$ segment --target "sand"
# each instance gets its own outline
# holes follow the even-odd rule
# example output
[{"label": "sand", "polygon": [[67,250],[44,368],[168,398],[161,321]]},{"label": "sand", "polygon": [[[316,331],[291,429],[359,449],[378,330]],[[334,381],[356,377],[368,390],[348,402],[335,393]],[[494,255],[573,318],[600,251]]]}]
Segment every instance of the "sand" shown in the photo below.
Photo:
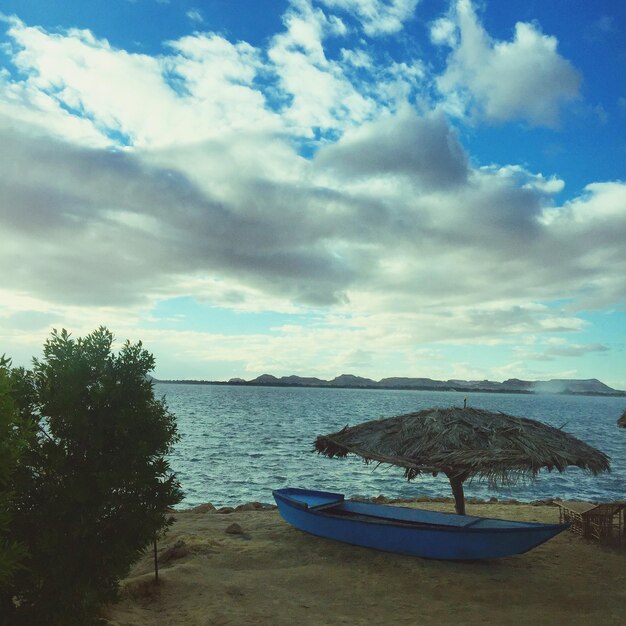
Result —
[{"label": "sand", "polygon": [[[601,546],[566,531],[527,554],[483,562],[444,562],[390,554],[322,539],[297,531],[282,520],[276,510],[239,510],[221,514],[207,507],[176,513],[176,521],[158,547],[161,558],[159,586],[155,586],[151,553],[141,559],[124,582],[121,601],[105,610],[109,626],[253,625],[362,624],[523,624],[534,625],[573,624],[626,625],[626,546]],[[543,522],[558,522],[558,508],[545,505],[486,503],[468,505],[467,514]],[[419,503],[422,508],[452,511],[452,503]],[[233,523],[239,525],[240,534],[225,532]],[[170,560],[166,556],[178,542],[183,542]]]}]

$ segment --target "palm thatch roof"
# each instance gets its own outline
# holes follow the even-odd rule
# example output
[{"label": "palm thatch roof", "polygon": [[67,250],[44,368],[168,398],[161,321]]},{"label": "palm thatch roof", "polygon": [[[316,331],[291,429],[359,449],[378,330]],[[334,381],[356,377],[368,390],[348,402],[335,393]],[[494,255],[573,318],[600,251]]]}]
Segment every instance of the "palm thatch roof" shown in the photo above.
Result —
[{"label": "palm thatch roof", "polygon": [[569,466],[577,466],[594,474],[610,470],[609,459],[605,454],[561,430],[534,420],[472,408],[435,408],[395,417],[369,421],[331,434],[318,436],[315,442],[315,450],[329,457],[344,457],[351,453],[361,456],[367,462],[397,465],[405,468],[405,476],[410,480],[423,473],[445,473],[450,480],[457,504],[463,501],[462,483],[469,478],[486,479],[490,485],[509,484],[535,477],[541,468],[562,471]]}]

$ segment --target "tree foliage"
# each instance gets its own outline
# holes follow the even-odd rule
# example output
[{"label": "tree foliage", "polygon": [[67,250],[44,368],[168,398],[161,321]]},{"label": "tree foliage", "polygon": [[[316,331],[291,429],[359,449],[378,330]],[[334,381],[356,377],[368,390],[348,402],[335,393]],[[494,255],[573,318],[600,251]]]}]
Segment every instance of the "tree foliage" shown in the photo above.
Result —
[{"label": "tree foliage", "polygon": [[17,407],[12,395],[10,361],[3,356],[0,359],[0,589],[7,588],[11,581],[14,573],[20,562],[25,556],[23,547],[12,539],[9,533],[10,514],[12,506],[13,492],[13,476],[16,470],[18,462],[26,444],[26,440],[20,422]]},{"label": "tree foliage", "polygon": [[113,335],[102,327],[83,338],[73,340],[66,331],[54,332],[44,345],[43,358],[34,360],[32,371],[21,371],[15,381],[15,396],[25,422],[36,424],[37,434],[15,476],[15,492],[12,528],[14,536],[28,547],[27,569],[16,576],[13,602],[15,623],[87,624],[101,604],[116,597],[119,582],[160,529],[168,525],[167,509],[180,501],[183,495],[166,459],[178,437],[175,420],[163,401],[156,399],[147,373],[154,368],[154,357],[139,344],[125,343],[117,355],[112,352]]}]

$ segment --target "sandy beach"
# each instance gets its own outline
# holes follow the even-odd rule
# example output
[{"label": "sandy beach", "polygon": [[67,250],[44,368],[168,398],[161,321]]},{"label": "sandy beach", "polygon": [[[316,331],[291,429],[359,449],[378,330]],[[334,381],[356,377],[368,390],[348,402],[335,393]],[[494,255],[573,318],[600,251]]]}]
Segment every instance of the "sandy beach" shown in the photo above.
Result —
[{"label": "sandy beach", "polygon": [[[160,566],[160,585],[154,586],[152,554],[145,554],[124,582],[121,602],[108,608],[105,614],[109,626],[173,626],[263,624],[533,624],[583,624],[626,625],[626,546],[603,546],[586,541],[567,531],[527,554],[484,562],[454,562],[432,561],[360,548],[307,535],[286,524],[275,510],[257,509],[251,504],[216,512],[210,505],[175,513],[176,521],[159,544]],[[558,509],[554,505],[491,503],[468,504],[467,514],[542,522],[558,522]],[[449,502],[419,502],[420,507],[452,512],[454,506]]]}]

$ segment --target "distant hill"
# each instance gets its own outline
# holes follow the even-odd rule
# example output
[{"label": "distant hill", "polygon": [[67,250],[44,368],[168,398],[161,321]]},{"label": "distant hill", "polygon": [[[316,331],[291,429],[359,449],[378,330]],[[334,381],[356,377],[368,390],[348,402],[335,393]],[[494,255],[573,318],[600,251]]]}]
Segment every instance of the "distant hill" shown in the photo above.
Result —
[{"label": "distant hill", "polygon": [[596,379],[553,379],[545,381],[528,381],[517,379],[510,379],[500,382],[486,380],[476,381],[469,381],[454,379],[443,381],[427,378],[391,377],[375,381],[371,379],[349,374],[342,374],[329,381],[313,377],[303,377],[295,375],[276,377],[270,374],[265,374],[248,381],[241,378],[232,378],[228,382],[206,381],[153,381],[160,382],[209,384],[220,384],[264,386],[329,387],[383,389],[412,389],[471,392],[512,393],[547,393],[581,395],[603,395],[626,396],[626,391],[616,390]]},{"label": "distant hill", "polygon": [[371,379],[347,374],[343,374],[333,379],[329,384],[333,386],[346,387],[370,387],[376,386],[380,385]]}]

